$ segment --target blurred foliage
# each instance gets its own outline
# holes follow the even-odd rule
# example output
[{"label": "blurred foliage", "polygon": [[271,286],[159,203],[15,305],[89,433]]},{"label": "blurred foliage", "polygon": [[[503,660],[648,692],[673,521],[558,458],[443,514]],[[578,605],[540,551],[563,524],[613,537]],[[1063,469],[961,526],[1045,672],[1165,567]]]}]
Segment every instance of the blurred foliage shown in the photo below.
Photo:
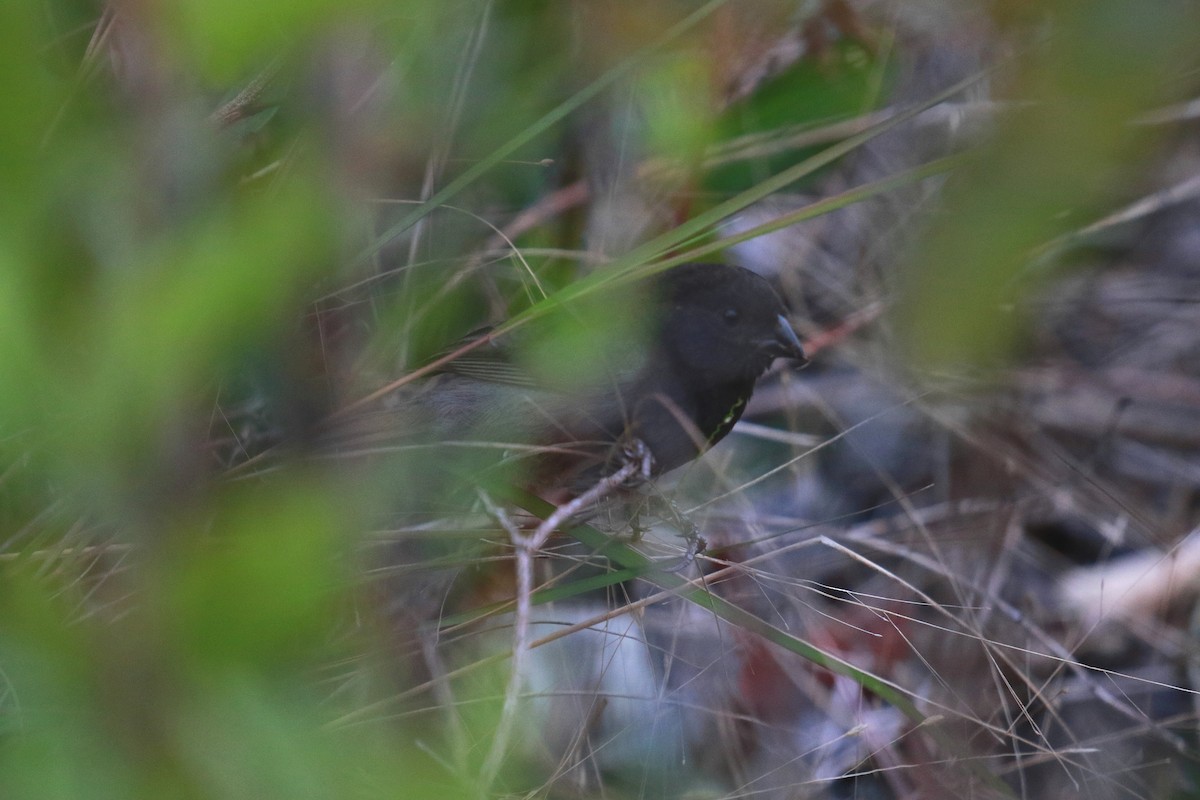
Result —
[{"label": "blurred foliage", "polygon": [[920,248],[900,312],[910,357],[921,367],[939,369],[993,365],[1005,358],[1019,333],[1020,320],[1012,313],[1016,301],[1048,277],[1028,267],[1038,247],[1101,216],[1104,209],[1131,195],[1139,176],[1130,170],[1164,132],[1136,123],[1139,114],[1186,98],[1194,88],[1185,76],[1195,72],[1200,12],[1194,4],[1165,3],[1143,14],[1124,0],[1056,3],[1054,34],[1032,42],[1018,60],[1007,93],[1029,104],[1003,124],[984,154],[954,177],[946,196],[946,211]]},{"label": "blurred foliage", "polygon": [[[825,59],[802,62],[767,81],[748,96],[733,104],[722,113],[716,128],[719,140],[725,143],[759,139],[765,134],[784,135],[808,130],[820,124],[849,118],[874,109],[885,95],[881,91],[881,78],[889,69],[886,59],[875,57],[858,42],[838,42]],[[728,165],[708,171],[705,185],[723,193],[741,190],[798,163],[820,149],[809,147],[787,149],[767,157],[739,159]]]},{"label": "blurred foliage", "polygon": [[[405,492],[404,484],[290,463],[259,479],[220,476],[209,421],[259,393],[301,403],[296,426],[374,388],[401,363],[419,363],[480,323],[499,322],[587,273],[574,261],[549,255],[527,266],[482,250],[507,250],[493,224],[582,179],[581,143],[601,134],[623,143],[638,164],[655,158],[693,170],[707,148],[744,136],[801,128],[875,108],[888,62],[855,42],[837,44],[834,61],[801,61],[723,109],[698,23],[720,3],[597,4],[581,22],[574,4],[340,1],[91,3],[75,0],[12,0],[0,8],[0,372],[0,542],[0,795],[21,798],[456,796],[466,793],[487,745],[464,747],[460,764],[439,763],[434,730],[391,720],[339,724],[340,719],[385,700],[408,678],[405,666],[362,654],[385,651],[356,578],[362,534]],[[1109,1],[1057,4],[1059,33],[1024,53],[1011,92],[1035,103],[997,134],[988,155],[952,182],[949,214],[931,235],[902,311],[913,353],[923,365],[978,359],[1001,351],[1012,331],[1001,304],[1028,252],[1109,197],[1146,134],[1125,122],[1139,109],[1175,98],[1172,81],[1197,53],[1195,10],[1182,4],[1154,7]],[[745,189],[811,154],[804,149],[738,163],[696,178],[716,195]],[[566,215],[519,233],[521,246],[578,248],[583,225]],[[585,105],[590,89],[638,66],[622,95],[633,112],[609,117]],[[213,116],[261,79],[267,86],[226,124]],[[428,198],[481,164],[486,169],[434,206]],[[469,725],[482,740],[496,709],[482,702]],[[608,307],[597,314],[624,330],[633,311]],[[371,208],[365,200],[383,194],[416,204]],[[565,339],[554,363],[569,365],[576,347]]]}]

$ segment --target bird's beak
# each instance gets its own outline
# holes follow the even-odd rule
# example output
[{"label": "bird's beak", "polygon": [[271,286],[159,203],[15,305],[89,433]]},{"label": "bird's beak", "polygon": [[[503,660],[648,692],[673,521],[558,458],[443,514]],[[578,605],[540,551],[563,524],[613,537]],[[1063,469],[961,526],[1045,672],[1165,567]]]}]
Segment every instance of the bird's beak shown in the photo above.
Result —
[{"label": "bird's beak", "polygon": [[777,357],[785,357],[795,360],[802,366],[807,363],[808,359],[798,336],[785,315],[781,314],[777,316],[777,324],[775,330],[776,337],[772,342],[772,349]]}]

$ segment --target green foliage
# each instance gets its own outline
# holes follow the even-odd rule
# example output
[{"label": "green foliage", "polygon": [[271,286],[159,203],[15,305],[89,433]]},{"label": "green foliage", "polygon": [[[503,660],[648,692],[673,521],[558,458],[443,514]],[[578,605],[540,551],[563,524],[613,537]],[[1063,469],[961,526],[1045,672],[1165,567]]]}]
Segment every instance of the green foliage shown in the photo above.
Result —
[{"label": "green foliage", "polygon": [[954,178],[947,194],[946,213],[921,247],[899,312],[911,359],[926,368],[993,365],[1003,360],[1015,341],[1020,320],[1010,311],[1018,299],[1035,290],[1043,277],[1027,268],[1040,246],[1094,218],[1129,186],[1128,165],[1151,146],[1157,131],[1132,123],[1139,114],[1172,100],[1178,79],[1194,62],[1198,17],[1194,6],[1172,3],[1145,9],[1117,0],[1098,3],[1061,3],[1054,36],[1033,46],[1019,67],[1015,94],[1032,104],[1004,124],[987,153]]},{"label": "green foliage", "polygon": [[[309,37],[344,17],[384,5],[376,0],[355,0],[349,3],[330,0],[299,0],[287,3],[241,3],[236,0],[182,0],[165,6],[164,30],[173,49],[184,54],[193,69],[206,79],[221,82],[237,79],[250,69],[261,66],[262,60],[300,47]],[[421,13],[420,2],[409,3],[411,13]]]},{"label": "green foliage", "polygon": [[[874,109],[891,63],[854,43],[838,42],[831,60],[801,60],[718,115],[703,43],[689,37],[721,3],[649,3],[591,41],[580,59],[570,5],[551,0],[489,3],[195,0],[107,5],[55,0],[0,2],[0,387],[0,795],[21,798],[446,797],[472,792],[498,709],[503,670],[462,688],[469,739],[451,764],[425,755],[450,750],[441,726],[411,721],[394,691],[410,667],[392,662],[358,579],[364,532],[399,505],[426,511],[430,450],[367,475],[278,459],[260,474],[221,471],[210,432],[243,429],[224,417],[231,392],[251,405],[257,386],[234,379],[250,365],[271,363],[283,397],[301,390],[349,403],[483,323],[509,319],[505,332],[541,315],[560,333],[526,359],[556,381],[583,381],[589,343],[600,329],[638,350],[641,316],[598,290],[712,233],[731,214],[811,176],[888,128],[882,125],[827,149],[782,148],[765,157],[742,155],[699,177],[713,202],[593,275],[569,258],[495,259],[496,227],[579,177],[578,146],[607,115],[591,112],[611,88],[643,110],[617,132],[633,164],[692,169],[712,149],[746,137],[767,140]],[[922,250],[897,316],[916,364],[931,366],[1000,358],[1015,332],[1004,305],[1019,290],[1030,252],[1112,197],[1123,165],[1148,139],[1126,120],[1142,107],[1172,99],[1170,75],[1195,52],[1196,13],[1180,6],[1150,8],[1112,0],[1097,4],[1059,3],[1059,31],[1018,69],[1017,91],[1036,103],[1001,129],[988,152],[952,180],[948,209]],[[580,227],[550,214],[518,242],[576,248]],[[263,75],[268,87],[228,126],[212,115]],[[368,211],[364,197],[401,185],[413,203]],[[358,68],[369,75],[343,109],[335,85]],[[776,634],[783,646],[819,661],[798,638]],[[751,624],[723,605],[707,603],[726,619]],[[305,373],[310,356],[333,367]],[[301,419],[299,440],[320,426]]]},{"label": "green foliage", "polygon": [[[828,57],[819,61],[802,60],[767,81],[754,92],[735,103],[721,115],[716,128],[718,141],[726,145],[741,143],[746,148],[776,142],[820,124],[853,117],[873,109],[882,98],[879,75],[887,72],[888,65],[884,59],[873,56],[857,42],[839,42]],[[820,151],[813,147],[786,147],[780,142],[769,155],[741,158],[706,172],[705,185],[724,193],[744,190]]]}]

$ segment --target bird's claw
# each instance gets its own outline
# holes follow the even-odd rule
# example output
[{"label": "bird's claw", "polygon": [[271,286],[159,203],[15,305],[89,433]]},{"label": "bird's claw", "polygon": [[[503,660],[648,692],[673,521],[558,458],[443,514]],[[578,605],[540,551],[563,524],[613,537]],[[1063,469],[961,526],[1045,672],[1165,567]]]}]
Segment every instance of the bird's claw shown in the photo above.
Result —
[{"label": "bird's claw", "polygon": [[624,463],[636,464],[638,468],[635,478],[631,478],[631,482],[646,482],[652,477],[654,469],[654,458],[649,448],[642,439],[633,436],[623,441],[621,445],[621,456]]}]

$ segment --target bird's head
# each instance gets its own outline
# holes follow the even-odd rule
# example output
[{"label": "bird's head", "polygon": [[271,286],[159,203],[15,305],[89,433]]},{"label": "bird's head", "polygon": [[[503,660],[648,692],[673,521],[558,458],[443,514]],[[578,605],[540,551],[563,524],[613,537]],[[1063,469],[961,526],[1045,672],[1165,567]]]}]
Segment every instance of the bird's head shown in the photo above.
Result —
[{"label": "bird's head", "polygon": [[661,319],[660,340],[670,355],[683,369],[704,375],[706,380],[717,382],[752,381],[760,376],[776,358],[783,357],[805,362],[806,358],[798,336],[787,319],[784,305],[768,281],[755,273],[740,267],[718,264],[686,264],[663,273],[658,279],[657,289],[664,307]]}]

